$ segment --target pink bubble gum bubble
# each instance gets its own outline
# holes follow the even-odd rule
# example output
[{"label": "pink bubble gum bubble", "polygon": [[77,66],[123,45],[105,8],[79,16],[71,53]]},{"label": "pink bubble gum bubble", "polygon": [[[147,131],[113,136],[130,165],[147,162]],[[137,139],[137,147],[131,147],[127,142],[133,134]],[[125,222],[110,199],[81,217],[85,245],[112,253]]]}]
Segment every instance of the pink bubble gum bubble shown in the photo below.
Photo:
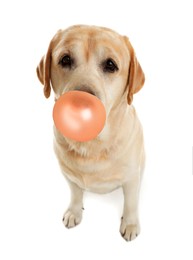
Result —
[{"label": "pink bubble gum bubble", "polygon": [[97,137],[102,130],[104,126],[106,118],[106,114],[104,106],[100,100],[95,96],[89,93],[81,91],[69,91],[61,96],[56,102],[53,109],[53,119],[56,127],[62,135],[73,140],[81,142],[85,142],[93,139]]}]

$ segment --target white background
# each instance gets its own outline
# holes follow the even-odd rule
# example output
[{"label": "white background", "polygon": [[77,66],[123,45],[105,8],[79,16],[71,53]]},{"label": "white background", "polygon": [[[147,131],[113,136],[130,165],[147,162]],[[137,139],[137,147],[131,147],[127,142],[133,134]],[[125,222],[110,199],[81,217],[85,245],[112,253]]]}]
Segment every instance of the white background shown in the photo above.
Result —
[{"label": "white background", "polygon": [[[193,9],[191,1],[166,0],[126,1],[121,0],[113,1],[78,1],[72,0],[64,1],[11,1],[7,0],[0,3],[0,82],[0,259],[78,259],[172,259],[176,258],[190,260],[193,256],[192,246],[193,236],[193,183],[192,160],[193,132],[193,26]],[[54,102],[53,94],[49,100],[44,99],[42,88],[36,77],[35,70],[40,59],[47,49],[50,40],[58,29],[81,23],[100,25],[109,27],[123,34],[128,35],[136,51],[139,60],[146,75],[145,87],[134,98],[134,104],[144,127],[144,131],[147,155],[147,164],[141,193],[140,214],[142,232],[136,240],[130,243],[124,242],[119,233],[119,228],[123,198],[120,190],[107,195],[86,194],[84,204],[85,209],[82,223],[74,229],[68,230],[63,227],[62,216],[69,202],[69,189],[59,169],[52,147],[52,109]]]}]

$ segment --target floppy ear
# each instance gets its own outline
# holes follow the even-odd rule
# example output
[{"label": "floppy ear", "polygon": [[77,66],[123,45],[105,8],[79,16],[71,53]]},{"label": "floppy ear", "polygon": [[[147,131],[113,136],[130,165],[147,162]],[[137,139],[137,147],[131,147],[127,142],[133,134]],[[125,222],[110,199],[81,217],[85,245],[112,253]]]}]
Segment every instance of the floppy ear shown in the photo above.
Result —
[{"label": "floppy ear", "polygon": [[128,38],[126,37],[124,37],[124,39],[130,54],[130,63],[128,75],[128,83],[127,81],[128,94],[127,98],[129,106],[131,104],[133,99],[133,95],[139,91],[142,88],[145,81],[145,76],[141,67],[137,59],[133,48]]},{"label": "floppy ear", "polygon": [[37,74],[38,78],[40,81],[44,86],[44,94],[46,98],[49,98],[51,90],[50,82],[50,78],[51,62],[51,51],[52,41],[50,44],[46,55],[42,57],[39,64],[36,69]]}]

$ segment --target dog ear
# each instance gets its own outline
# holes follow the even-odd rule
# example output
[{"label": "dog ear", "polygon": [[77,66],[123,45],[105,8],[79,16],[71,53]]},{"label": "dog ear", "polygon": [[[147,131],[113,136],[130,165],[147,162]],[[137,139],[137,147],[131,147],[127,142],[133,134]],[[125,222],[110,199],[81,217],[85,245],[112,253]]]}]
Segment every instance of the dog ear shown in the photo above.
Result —
[{"label": "dog ear", "polygon": [[50,82],[50,78],[51,62],[51,57],[52,45],[52,41],[51,41],[46,55],[42,57],[39,64],[36,69],[37,74],[38,78],[40,81],[44,86],[44,94],[46,98],[49,98],[51,90]]},{"label": "dog ear", "polygon": [[139,91],[142,88],[145,81],[145,76],[141,67],[137,59],[133,48],[128,38],[126,37],[124,37],[124,39],[130,54],[130,64],[129,68],[127,86],[128,90],[128,94],[127,98],[129,106],[131,104],[133,99],[133,95]]}]

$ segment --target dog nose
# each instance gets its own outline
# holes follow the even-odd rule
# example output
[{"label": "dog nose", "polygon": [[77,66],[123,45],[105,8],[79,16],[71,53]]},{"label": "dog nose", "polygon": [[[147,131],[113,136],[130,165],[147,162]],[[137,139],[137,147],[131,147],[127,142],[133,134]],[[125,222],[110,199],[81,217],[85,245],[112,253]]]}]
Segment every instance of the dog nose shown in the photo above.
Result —
[{"label": "dog nose", "polygon": [[79,86],[77,87],[73,90],[80,91],[86,92],[95,96],[96,96],[95,92],[88,86]]}]

